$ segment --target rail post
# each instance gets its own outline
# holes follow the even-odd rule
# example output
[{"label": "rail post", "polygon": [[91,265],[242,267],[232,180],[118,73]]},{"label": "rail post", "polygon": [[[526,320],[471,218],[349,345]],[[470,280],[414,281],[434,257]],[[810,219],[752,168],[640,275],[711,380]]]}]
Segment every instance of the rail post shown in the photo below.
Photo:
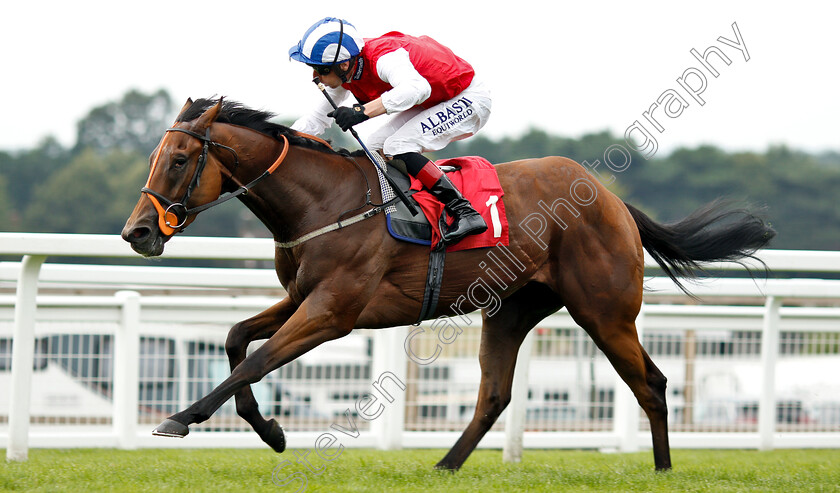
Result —
[{"label": "rail post", "polygon": [[30,392],[32,379],[35,341],[34,331],[37,302],[38,280],[40,269],[47,255],[25,255],[22,260],[17,287],[14,317],[11,381],[11,403],[9,413],[9,443],[7,451],[7,461],[26,461],[28,457],[30,414]]},{"label": "rail post", "polygon": [[402,438],[405,421],[405,387],[407,380],[407,356],[403,349],[403,342],[407,336],[408,331],[406,326],[401,326],[388,329],[377,330],[372,333],[373,343],[371,369],[371,377],[376,396],[381,397],[380,404],[385,408],[382,414],[371,422],[371,430],[374,434],[377,447],[381,450],[398,450],[402,448]]},{"label": "rail post", "polygon": [[136,449],[137,445],[139,374],[139,356],[140,344],[139,329],[140,307],[140,294],[134,291],[118,291],[115,296],[121,301],[121,324],[115,335],[113,369],[113,416],[112,420],[120,449]]},{"label": "rail post", "polygon": [[759,450],[772,450],[774,445],[774,434],[776,430],[776,412],[775,369],[777,363],[779,350],[780,301],[777,297],[767,296],[763,320],[761,346],[762,382],[762,388],[759,406],[758,424],[760,439]]}]

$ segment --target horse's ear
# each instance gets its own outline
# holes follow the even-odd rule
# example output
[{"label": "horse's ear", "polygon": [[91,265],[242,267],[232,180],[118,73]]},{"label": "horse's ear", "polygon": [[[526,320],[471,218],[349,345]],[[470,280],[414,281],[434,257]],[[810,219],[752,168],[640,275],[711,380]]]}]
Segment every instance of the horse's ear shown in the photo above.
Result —
[{"label": "horse's ear", "polygon": [[205,129],[209,127],[216,119],[218,117],[223,105],[223,98],[220,98],[218,102],[213,106],[205,111],[198,119],[196,123],[196,128],[200,128]]},{"label": "horse's ear", "polygon": [[184,114],[193,104],[193,100],[192,99],[188,97],[188,98],[178,114],[178,118],[176,118],[176,121],[180,120],[180,116]]}]

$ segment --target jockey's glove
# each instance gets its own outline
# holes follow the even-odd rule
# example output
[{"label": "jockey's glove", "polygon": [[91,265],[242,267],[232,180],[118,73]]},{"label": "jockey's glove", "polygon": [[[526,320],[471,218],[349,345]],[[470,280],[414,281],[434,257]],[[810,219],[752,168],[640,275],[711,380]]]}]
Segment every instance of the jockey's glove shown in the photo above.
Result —
[{"label": "jockey's glove", "polygon": [[365,107],[359,104],[354,104],[352,108],[343,106],[338,108],[327,114],[328,117],[332,117],[343,131],[346,131],[355,125],[367,120],[371,118],[364,113]]}]

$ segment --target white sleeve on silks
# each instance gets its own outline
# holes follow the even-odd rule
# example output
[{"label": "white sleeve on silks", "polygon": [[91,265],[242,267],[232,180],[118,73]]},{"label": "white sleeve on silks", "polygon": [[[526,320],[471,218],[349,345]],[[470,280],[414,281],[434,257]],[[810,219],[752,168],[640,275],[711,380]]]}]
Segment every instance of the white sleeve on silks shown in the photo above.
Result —
[{"label": "white sleeve on silks", "polygon": [[429,83],[416,69],[410,61],[409,54],[403,47],[381,56],[377,63],[377,73],[380,79],[390,84],[394,88],[382,94],[382,102],[388,114],[404,111],[417,105],[428,99],[431,94],[431,87]]},{"label": "white sleeve on silks", "polygon": [[[291,128],[294,130],[316,136],[320,135],[333,124],[334,118],[325,116],[330,112],[333,111],[333,107],[325,97],[321,102],[308,114],[300,118],[292,124]],[[326,90],[338,107],[349,96],[349,91],[342,87],[334,89],[327,87]]]}]

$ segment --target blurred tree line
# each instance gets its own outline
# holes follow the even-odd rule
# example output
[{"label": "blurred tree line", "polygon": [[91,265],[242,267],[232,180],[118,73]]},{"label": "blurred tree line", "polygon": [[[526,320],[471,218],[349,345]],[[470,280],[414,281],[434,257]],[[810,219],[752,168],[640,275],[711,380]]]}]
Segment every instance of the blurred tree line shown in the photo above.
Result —
[{"label": "blurred tree line", "polygon": [[[599,171],[617,176],[610,188],[620,196],[663,222],[679,219],[710,200],[724,196],[744,204],[765,207],[765,215],[779,233],[772,248],[840,250],[840,208],[834,195],[840,188],[840,152],[831,152],[815,155],[776,145],[763,152],[728,152],[712,146],[683,148],[648,161],[633,152],[631,164],[622,172],[610,172],[604,164],[604,152],[613,144],[627,145],[609,132],[591,133],[578,138],[555,136],[534,128],[523,135],[495,140],[480,136],[454,144],[433,157],[440,158],[461,155],[482,155],[494,163],[559,154],[580,162],[601,160]],[[92,109],[77,125],[77,142],[67,149],[50,136],[33,149],[15,152],[0,152],[0,231],[118,234],[131,211],[148,174],[149,156],[180,107],[164,89],[150,94],[130,90],[122,99]],[[267,236],[267,232],[245,208],[233,203],[206,211],[185,233],[203,236]],[[359,147],[345,135],[334,131],[327,136],[338,145],[352,149]]]}]

